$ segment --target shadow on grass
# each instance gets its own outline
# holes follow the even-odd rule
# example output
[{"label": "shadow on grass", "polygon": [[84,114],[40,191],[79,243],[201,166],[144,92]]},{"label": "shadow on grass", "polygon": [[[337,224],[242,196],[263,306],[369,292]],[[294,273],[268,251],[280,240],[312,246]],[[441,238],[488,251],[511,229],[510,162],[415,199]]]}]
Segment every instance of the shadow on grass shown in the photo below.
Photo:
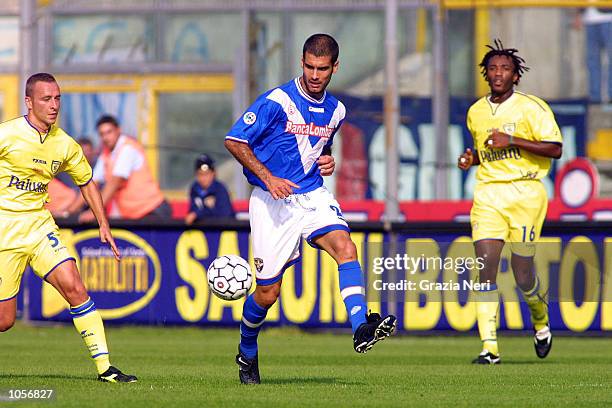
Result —
[{"label": "shadow on grass", "polygon": [[341,379],[330,377],[288,377],[286,378],[267,378],[261,382],[264,384],[272,384],[279,385],[288,384],[303,385],[307,384],[314,385],[341,385],[339,386],[348,385],[364,385],[364,382],[354,381],[349,381]]},{"label": "shadow on grass", "polygon": [[5,379],[17,379],[21,378],[34,379],[58,379],[81,380],[90,380],[88,381],[96,380],[96,377],[90,376],[67,375],[65,374],[0,374],[0,380]]},{"label": "shadow on grass", "polygon": [[501,365],[505,366],[508,365],[554,365],[564,363],[553,359],[545,360],[547,361],[541,360],[518,360],[502,359]]}]

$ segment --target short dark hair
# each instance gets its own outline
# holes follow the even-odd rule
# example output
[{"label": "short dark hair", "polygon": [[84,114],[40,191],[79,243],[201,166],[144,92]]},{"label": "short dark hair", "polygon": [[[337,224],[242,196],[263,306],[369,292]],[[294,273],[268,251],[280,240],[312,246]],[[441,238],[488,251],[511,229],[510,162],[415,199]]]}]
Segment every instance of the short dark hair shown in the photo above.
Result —
[{"label": "short dark hair", "polygon": [[485,55],[479,65],[481,68],[481,72],[486,81],[487,77],[486,73],[489,61],[495,56],[504,56],[508,57],[513,61],[514,69],[514,73],[518,75],[515,85],[518,85],[523,73],[529,71],[529,68],[525,64],[525,60],[521,57],[517,55],[518,50],[514,48],[506,48],[505,49],[500,39],[494,39],[494,46],[488,45],[487,46],[490,50]]},{"label": "short dark hair", "polygon": [[305,42],[303,48],[303,58],[305,58],[306,52],[318,57],[327,56],[331,56],[331,60],[332,64],[335,64],[339,55],[339,45],[331,35],[319,33],[321,34],[315,34],[309,37]]},{"label": "short dark hair", "polygon": [[103,124],[111,124],[116,127],[119,127],[119,123],[117,119],[114,116],[110,115],[103,115],[97,120],[96,125],[96,129],[100,127]]},{"label": "short dark hair", "polygon": [[202,170],[209,170],[214,171],[215,167],[215,162],[211,157],[204,153],[203,153],[196,159],[194,164],[195,170],[195,171]]},{"label": "short dark hair", "polygon": [[32,75],[27,79],[25,89],[25,95],[31,98],[34,86],[38,82],[57,83],[57,82],[53,75],[45,72],[40,72],[42,73],[37,73]]},{"label": "short dark hair", "polygon": [[85,137],[81,137],[76,140],[79,145],[87,145],[94,146],[94,145],[92,141],[89,137],[83,136]]}]

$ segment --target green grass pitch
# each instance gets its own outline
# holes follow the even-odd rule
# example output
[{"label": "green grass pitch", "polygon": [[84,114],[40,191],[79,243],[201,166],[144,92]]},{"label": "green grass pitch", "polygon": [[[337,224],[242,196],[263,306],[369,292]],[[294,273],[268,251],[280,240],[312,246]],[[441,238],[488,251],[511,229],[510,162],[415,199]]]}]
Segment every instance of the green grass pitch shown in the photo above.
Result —
[{"label": "green grass pitch", "polygon": [[[112,363],[128,373],[137,375],[140,381],[135,384],[106,384],[95,381],[94,366],[86,356],[85,348],[72,326],[33,327],[19,324],[8,332],[0,334],[0,388],[55,389],[57,400],[45,402],[48,406],[171,407],[232,407],[289,407],[310,406],[331,407],[484,406],[489,407],[546,406],[612,406],[612,338],[556,337],[551,355],[541,362],[534,354],[531,336],[500,336],[502,366],[472,366],[469,361],[480,351],[477,336],[440,336],[432,337],[396,336],[379,344],[365,356],[353,352],[350,334],[309,333],[293,329],[272,329],[263,331],[260,337],[260,370],[263,384],[259,386],[240,386],[234,361],[238,338],[238,330],[149,327],[107,327]],[[11,405],[22,407],[41,404],[20,402]]]}]

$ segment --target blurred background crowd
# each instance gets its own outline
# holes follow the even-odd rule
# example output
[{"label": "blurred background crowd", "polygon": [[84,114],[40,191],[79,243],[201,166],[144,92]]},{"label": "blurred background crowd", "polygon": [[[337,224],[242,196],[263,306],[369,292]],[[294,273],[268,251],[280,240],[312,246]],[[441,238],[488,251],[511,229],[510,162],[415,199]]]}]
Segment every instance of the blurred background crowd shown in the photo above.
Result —
[{"label": "blurred background crowd", "polygon": [[[93,168],[111,216],[130,219],[174,217],[192,223],[207,216],[231,216],[245,212],[249,189],[238,165],[224,149],[223,138],[239,114],[259,94],[300,74],[301,43],[313,32],[330,32],[340,43],[340,68],[329,89],[347,105],[347,121],[333,144],[338,169],[327,185],[343,203],[354,203],[355,219],[379,219],[382,213],[370,210],[378,203],[400,202],[405,219],[412,214],[435,220],[434,210],[421,210],[418,203],[470,201],[473,192],[474,172],[465,175],[455,167],[457,155],[472,143],[464,123],[468,106],[489,90],[477,66],[493,38],[500,38],[505,46],[517,48],[530,69],[521,80],[518,90],[544,98],[552,107],[564,135],[564,154],[545,181],[551,200],[568,190],[563,206],[575,208],[597,199],[598,218],[610,216],[606,202],[612,195],[612,1],[404,0],[271,0],[267,1],[213,0],[3,0],[0,5],[0,119],[5,120],[23,114],[22,80],[33,72],[46,71],[55,74],[62,89],[62,108],[59,125],[80,142]],[[62,176],[49,187],[55,216],[75,217],[84,223],[92,219],[70,179]],[[390,85],[398,93],[399,117],[395,136],[397,191],[391,195],[386,185],[389,163],[385,132],[385,97]],[[564,167],[579,159],[588,160],[590,183],[586,191],[581,177],[564,187],[560,180]],[[591,210],[584,210],[584,217],[596,217]],[[389,78],[389,66],[395,67],[396,75]]]}]

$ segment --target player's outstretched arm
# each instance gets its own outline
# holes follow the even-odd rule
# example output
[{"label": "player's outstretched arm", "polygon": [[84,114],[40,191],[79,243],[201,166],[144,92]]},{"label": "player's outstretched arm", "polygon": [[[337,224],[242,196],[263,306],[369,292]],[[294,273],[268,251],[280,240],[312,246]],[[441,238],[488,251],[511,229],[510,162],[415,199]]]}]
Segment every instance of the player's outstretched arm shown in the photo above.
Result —
[{"label": "player's outstretched arm", "polygon": [[106,216],[100,192],[97,187],[94,181],[91,182],[80,188],[83,196],[98,222],[100,231],[100,238],[103,243],[108,243],[110,246],[117,260],[120,260],[120,254],[112,236],[108,220]]},{"label": "player's outstretched arm", "polygon": [[289,180],[274,176],[264,164],[259,161],[248,144],[230,140],[225,140],[225,146],[231,154],[235,157],[237,161],[254,174],[264,183],[274,199],[281,199],[293,194],[293,188],[299,188],[299,186]]}]

